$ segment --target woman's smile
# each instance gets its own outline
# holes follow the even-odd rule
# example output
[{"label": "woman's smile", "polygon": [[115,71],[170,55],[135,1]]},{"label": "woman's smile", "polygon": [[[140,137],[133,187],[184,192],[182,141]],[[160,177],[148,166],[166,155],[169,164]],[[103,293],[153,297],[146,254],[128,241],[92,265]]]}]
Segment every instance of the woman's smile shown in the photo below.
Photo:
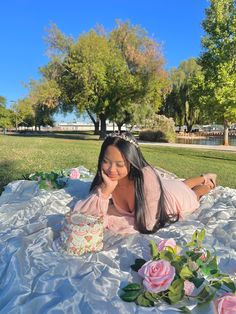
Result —
[{"label": "woman's smile", "polygon": [[102,169],[108,177],[112,180],[119,180],[124,178],[127,177],[128,173],[127,161],[125,160],[123,156],[120,152],[115,146],[111,145],[107,147],[105,155],[102,164]]}]

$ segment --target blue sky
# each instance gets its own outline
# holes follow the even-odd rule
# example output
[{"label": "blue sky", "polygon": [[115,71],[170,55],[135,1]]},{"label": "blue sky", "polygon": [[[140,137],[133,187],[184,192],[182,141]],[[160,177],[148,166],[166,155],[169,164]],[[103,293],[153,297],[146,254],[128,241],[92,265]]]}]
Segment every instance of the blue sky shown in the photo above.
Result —
[{"label": "blue sky", "polygon": [[[38,68],[48,62],[45,52],[47,47],[44,41],[47,29],[51,22],[56,24],[61,31],[76,38],[83,32],[87,32],[98,24],[102,24],[108,32],[114,28],[116,18],[124,21],[128,20],[133,24],[138,24],[147,31],[149,36],[153,38],[163,46],[163,52],[167,68],[176,67],[183,61],[189,58],[198,56],[201,50],[201,37],[203,33],[201,23],[205,15],[204,10],[210,5],[207,0],[100,0],[69,0],[65,1],[59,0],[9,0],[0,2],[0,38],[1,42],[0,55],[0,95],[6,97],[9,105],[14,101],[27,95],[27,90],[24,86],[29,80],[39,78]],[[71,119],[71,116],[66,118]]]}]

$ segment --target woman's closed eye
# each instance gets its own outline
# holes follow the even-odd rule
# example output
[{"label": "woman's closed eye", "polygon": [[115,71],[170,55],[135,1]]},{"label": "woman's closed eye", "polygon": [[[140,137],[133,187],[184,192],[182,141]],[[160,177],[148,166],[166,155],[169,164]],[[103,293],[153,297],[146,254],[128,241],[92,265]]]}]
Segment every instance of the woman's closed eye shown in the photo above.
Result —
[{"label": "woman's closed eye", "polygon": [[117,163],[116,166],[120,168],[125,166],[125,164],[123,163]]},{"label": "woman's closed eye", "polygon": [[[114,162],[115,165],[120,168],[125,166],[125,163],[123,162]],[[109,160],[104,158],[103,161],[104,164],[111,164],[111,166],[113,162]]]}]

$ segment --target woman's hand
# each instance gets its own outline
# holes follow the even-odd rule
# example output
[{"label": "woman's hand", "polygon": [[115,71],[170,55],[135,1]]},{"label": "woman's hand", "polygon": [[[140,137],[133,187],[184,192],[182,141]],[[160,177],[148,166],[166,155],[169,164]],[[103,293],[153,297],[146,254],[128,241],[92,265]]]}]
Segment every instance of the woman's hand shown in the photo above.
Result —
[{"label": "woman's hand", "polygon": [[118,181],[116,180],[112,180],[107,176],[103,170],[101,172],[103,180],[103,182],[101,186],[101,190],[102,194],[106,197],[109,197],[115,189],[118,183]]}]

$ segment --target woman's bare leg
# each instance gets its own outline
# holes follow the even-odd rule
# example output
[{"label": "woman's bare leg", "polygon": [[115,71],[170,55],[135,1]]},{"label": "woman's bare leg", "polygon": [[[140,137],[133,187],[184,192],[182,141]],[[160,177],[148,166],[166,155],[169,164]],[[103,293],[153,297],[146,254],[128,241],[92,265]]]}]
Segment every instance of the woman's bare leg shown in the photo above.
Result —
[{"label": "woman's bare leg", "polygon": [[206,174],[206,175],[190,178],[187,179],[183,181],[186,185],[194,191],[196,195],[198,200],[204,195],[208,194],[212,188],[213,190],[214,186],[215,188],[216,176],[215,174]]},{"label": "woman's bare leg", "polygon": [[199,176],[197,177],[189,178],[183,181],[189,188],[193,189],[194,187],[199,186],[205,183],[205,180],[203,176]]},{"label": "woman's bare leg", "polygon": [[211,190],[211,187],[207,185],[202,185],[204,184],[200,185],[199,185],[192,188],[192,189],[195,193],[197,197],[198,200],[204,195],[208,194]]},{"label": "woman's bare leg", "polygon": [[189,178],[183,181],[186,185],[192,189],[196,186],[203,184],[209,186],[212,190],[216,185],[216,181],[217,175],[212,173],[208,173],[197,177]]}]

